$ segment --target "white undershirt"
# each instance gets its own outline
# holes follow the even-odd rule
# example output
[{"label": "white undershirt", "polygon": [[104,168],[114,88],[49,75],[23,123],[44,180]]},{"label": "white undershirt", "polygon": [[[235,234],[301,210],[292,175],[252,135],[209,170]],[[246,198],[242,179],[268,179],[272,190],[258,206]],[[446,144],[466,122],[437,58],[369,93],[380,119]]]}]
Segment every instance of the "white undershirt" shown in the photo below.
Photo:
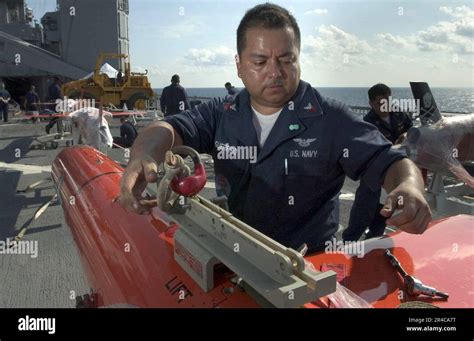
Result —
[{"label": "white undershirt", "polygon": [[260,113],[252,106],[253,114],[254,112],[253,119],[253,123],[256,130],[259,142],[260,148],[262,148],[275,123],[277,120],[283,108],[277,112],[273,114],[269,115],[265,115]]}]

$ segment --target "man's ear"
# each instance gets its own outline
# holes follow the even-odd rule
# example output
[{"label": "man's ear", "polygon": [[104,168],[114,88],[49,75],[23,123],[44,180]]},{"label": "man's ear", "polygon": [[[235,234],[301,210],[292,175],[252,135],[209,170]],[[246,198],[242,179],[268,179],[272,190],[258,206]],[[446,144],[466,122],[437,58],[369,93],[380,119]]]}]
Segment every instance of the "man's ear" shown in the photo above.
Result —
[{"label": "man's ear", "polygon": [[241,68],[240,59],[238,54],[235,55],[235,60],[238,73],[238,77],[241,78]]}]

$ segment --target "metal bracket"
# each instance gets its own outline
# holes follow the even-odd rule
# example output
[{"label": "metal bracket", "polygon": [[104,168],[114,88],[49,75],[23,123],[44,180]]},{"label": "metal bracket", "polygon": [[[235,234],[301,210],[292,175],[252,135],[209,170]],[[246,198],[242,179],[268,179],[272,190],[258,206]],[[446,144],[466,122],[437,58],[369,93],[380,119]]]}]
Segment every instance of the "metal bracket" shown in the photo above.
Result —
[{"label": "metal bracket", "polygon": [[467,197],[471,197],[474,191],[464,184],[461,184],[445,186],[443,179],[444,174],[440,172],[435,172],[427,191],[427,199],[431,206],[435,208],[439,215],[471,214],[470,215],[474,214],[474,200]]},{"label": "metal bracket", "polygon": [[214,288],[214,268],[216,264],[222,263],[244,280],[254,290],[274,306],[283,308],[298,307],[334,292],[336,288],[336,273],[332,271],[316,273],[306,270],[303,256],[296,251],[280,244],[234,217],[230,213],[201,196],[196,196],[192,198],[185,198],[185,202],[178,200],[175,205],[182,206],[184,210],[172,210],[171,214],[180,226],[174,236],[175,244],[174,254],[176,260],[181,266],[199,285],[206,293]]}]

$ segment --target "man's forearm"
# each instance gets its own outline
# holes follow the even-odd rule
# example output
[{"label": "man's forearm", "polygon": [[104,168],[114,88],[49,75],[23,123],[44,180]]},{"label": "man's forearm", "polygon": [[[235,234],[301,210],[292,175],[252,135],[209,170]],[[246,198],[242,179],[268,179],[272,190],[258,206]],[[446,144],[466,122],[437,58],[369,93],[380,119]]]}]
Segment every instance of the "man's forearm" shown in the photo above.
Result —
[{"label": "man's forearm", "polygon": [[173,127],[167,123],[163,122],[155,122],[150,125],[139,134],[133,145],[131,153],[131,160],[138,158],[146,154],[151,156],[159,163],[163,161],[165,153],[174,146],[183,144],[179,135],[175,133]]},{"label": "man's forearm", "polygon": [[390,192],[398,186],[403,183],[408,183],[414,186],[422,192],[424,192],[424,184],[423,179],[419,170],[415,164],[411,160],[407,159],[403,159],[395,162],[389,168],[386,173],[383,186],[386,191]]}]

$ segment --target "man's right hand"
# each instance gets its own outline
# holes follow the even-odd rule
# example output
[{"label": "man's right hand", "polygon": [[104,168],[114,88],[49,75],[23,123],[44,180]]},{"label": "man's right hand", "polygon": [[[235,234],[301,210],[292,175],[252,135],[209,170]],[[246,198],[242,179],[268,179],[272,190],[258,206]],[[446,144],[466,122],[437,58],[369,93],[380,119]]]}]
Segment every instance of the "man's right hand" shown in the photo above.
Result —
[{"label": "man's right hand", "polygon": [[165,122],[160,121],[151,124],[140,133],[134,143],[131,153],[131,159],[122,177],[121,184],[121,194],[117,201],[129,211],[140,214],[147,214],[157,204],[156,200],[150,200],[141,196],[149,183],[155,183],[158,179],[158,165],[164,161],[165,153],[174,146],[178,146],[184,144],[181,138],[171,125]]},{"label": "man's right hand", "polygon": [[149,213],[150,209],[157,205],[156,200],[149,200],[142,197],[143,192],[149,183],[155,183],[158,177],[157,172],[158,167],[156,161],[151,156],[145,155],[130,162],[122,176],[121,185],[121,193],[119,201],[128,211],[140,214],[145,214]]}]

